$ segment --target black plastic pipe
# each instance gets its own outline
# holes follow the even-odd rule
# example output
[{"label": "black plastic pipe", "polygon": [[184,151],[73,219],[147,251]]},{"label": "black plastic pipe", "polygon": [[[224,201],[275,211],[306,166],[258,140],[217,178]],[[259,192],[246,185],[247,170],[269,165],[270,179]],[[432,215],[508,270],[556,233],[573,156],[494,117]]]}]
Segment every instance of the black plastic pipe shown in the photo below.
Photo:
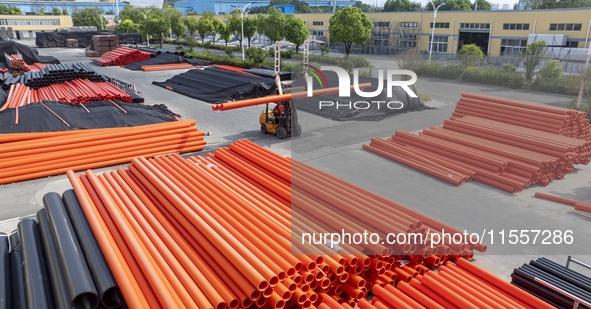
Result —
[{"label": "black plastic pipe", "polygon": [[22,248],[19,235],[15,230],[10,237],[11,252],[10,253],[11,276],[12,282],[12,304],[14,309],[26,309],[24,286],[23,270],[22,265]]},{"label": "black plastic pipe", "polygon": [[102,305],[104,308],[117,308],[124,304],[124,299],[96,239],[84,214],[77,198],[73,190],[68,190],[63,193],[62,198],[73,228],[78,238],[83,253],[85,257]]},{"label": "black plastic pipe", "polygon": [[98,295],[77,238],[72,226],[61,198],[56,192],[50,192],[43,197],[43,201],[48,217],[51,229],[60,258],[60,263],[64,281],[63,284],[70,298],[71,308],[76,309],[94,309],[98,307],[99,301]]},{"label": "black plastic pipe", "polygon": [[48,273],[51,284],[52,293],[56,309],[70,309],[70,300],[63,284],[65,281],[60,268],[59,255],[56,249],[57,248],[53,238],[50,226],[45,209],[42,209],[37,212],[37,219],[41,238],[43,246],[43,251],[46,257]]},{"label": "black plastic pipe", "polygon": [[18,223],[17,229],[21,240],[23,264],[23,276],[25,287],[25,296],[26,308],[43,309],[49,309],[53,308],[53,302],[45,264],[45,258],[43,253],[38,231],[38,225],[33,219],[24,219]]},{"label": "black plastic pipe", "polygon": [[9,253],[10,248],[9,247],[8,235],[4,233],[0,233],[0,309],[12,309],[11,280],[11,267]]}]

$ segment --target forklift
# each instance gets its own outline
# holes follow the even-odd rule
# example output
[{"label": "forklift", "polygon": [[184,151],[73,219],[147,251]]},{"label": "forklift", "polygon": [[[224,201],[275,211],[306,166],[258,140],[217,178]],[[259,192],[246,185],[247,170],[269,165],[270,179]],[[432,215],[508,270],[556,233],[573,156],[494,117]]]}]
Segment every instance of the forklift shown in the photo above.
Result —
[{"label": "forklift", "polygon": [[[299,136],[302,131],[301,127],[298,123],[296,103],[293,99],[281,102],[274,102],[275,106],[272,111],[269,108],[269,103],[266,104],[265,109],[261,114],[259,118],[261,133],[266,134],[274,134],[280,139],[284,139],[293,136]],[[295,46],[295,44],[287,42],[277,41],[274,47],[274,76],[277,89],[279,95],[284,94],[282,84],[280,78],[280,45],[286,45]],[[303,68],[308,64],[309,52],[309,44],[314,43],[325,44],[325,42],[316,40],[306,40],[303,44],[304,49]],[[307,78],[307,72],[304,71],[305,78]]]}]

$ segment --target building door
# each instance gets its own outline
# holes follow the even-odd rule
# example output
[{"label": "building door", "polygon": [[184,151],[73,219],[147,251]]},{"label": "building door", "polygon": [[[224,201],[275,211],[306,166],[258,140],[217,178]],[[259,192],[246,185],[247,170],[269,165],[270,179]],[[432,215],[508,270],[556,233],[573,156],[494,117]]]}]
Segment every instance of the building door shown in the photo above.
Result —
[{"label": "building door", "polygon": [[488,44],[490,35],[489,33],[462,31],[460,31],[459,35],[458,50],[461,49],[462,45],[467,44],[475,44],[483,50],[484,54],[488,54]]}]

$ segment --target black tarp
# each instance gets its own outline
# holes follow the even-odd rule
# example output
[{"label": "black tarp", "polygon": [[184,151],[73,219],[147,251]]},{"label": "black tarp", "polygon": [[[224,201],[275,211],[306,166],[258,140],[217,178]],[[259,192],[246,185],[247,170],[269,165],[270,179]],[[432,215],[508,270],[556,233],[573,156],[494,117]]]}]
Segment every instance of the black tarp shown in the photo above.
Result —
[{"label": "black tarp", "polygon": [[267,96],[275,93],[276,87],[273,79],[253,76],[249,75],[216,68],[209,67],[202,70],[198,69],[193,69],[175,76],[163,82],[153,82],[153,84],[163,87],[167,87],[176,92],[210,103],[221,103],[248,99]]},{"label": "black tarp", "polygon": [[[367,98],[357,95],[354,90],[351,90],[351,97],[343,98],[337,94],[320,96],[308,98],[300,98],[296,99],[297,109],[303,111],[331,119],[343,121],[350,120],[380,120],[390,116],[411,111],[417,111],[431,108],[424,106],[420,97],[414,98],[410,97],[401,87],[394,87],[392,93],[392,97],[388,99],[387,94],[386,80],[384,81],[382,91],[380,94],[373,98]],[[324,88],[338,87],[339,81],[336,73],[332,71],[323,71],[327,84]],[[372,92],[376,90],[378,86],[378,78],[359,76],[359,84],[372,83],[371,87],[364,89],[364,92]],[[300,78],[293,83],[294,91],[302,91],[305,89],[304,84],[304,79]],[[385,104],[394,101],[398,101],[403,103],[403,108],[399,109],[387,108]],[[313,77],[314,89],[322,89],[318,81]],[[325,103],[320,109],[320,100],[333,102],[335,104]],[[356,109],[354,103],[363,101],[369,103],[358,103]],[[372,101],[379,101],[386,102],[380,104],[374,103]],[[410,88],[418,95],[418,93],[412,85]],[[393,103],[389,106],[396,107],[400,105]],[[353,76],[350,76],[351,85],[353,82]],[[339,104],[337,109],[337,100]]]},{"label": "black tarp", "polygon": [[[271,67],[269,69],[261,67],[262,68],[255,68],[242,71],[244,72],[254,74],[263,77],[273,78],[274,71]],[[280,71],[280,80],[284,81],[287,80],[291,80],[291,72],[289,71]]]},{"label": "black tarp", "polygon": [[0,58],[2,63],[6,63],[6,58],[5,60],[4,54],[12,55],[13,54],[20,54],[25,62],[25,63],[30,64],[39,63],[54,64],[58,64],[61,62],[54,57],[50,56],[41,56],[34,52],[29,46],[12,41],[0,41]]},{"label": "black tarp", "polygon": [[140,70],[142,66],[158,65],[167,64],[188,63],[195,66],[195,65],[206,66],[212,64],[208,61],[205,61],[197,59],[190,59],[183,57],[185,56],[171,54],[167,53],[163,53],[152,58],[144,60],[139,62],[131,63],[125,66],[127,69],[136,70]]},{"label": "black tarp", "polygon": [[36,37],[36,45],[39,47],[49,47],[53,42],[55,46],[65,46],[66,39],[76,39],[79,43],[79,47],[84,48],[91,47],[92,39],[92,35],[118,35],[120,40],[124,40],[124,43],[137,44],[142,42],[142,35],[138,33],[127,33],[112,31],[56,31],[54,32],[37,32]]},{"label": "black tarp", "polygon": [[100,101],[85,103],[83,104],[91,113],[86,112],[80,104],[72,104],[60,102],[52,102],[46,101],[45,105],[67,122],[71,126],[67,126],[40,103],[32,103],[18,108],[19,124],[15,127],[16,109],[10,108],[0,112],[0,134],[9,133],[49,132],[70,130],[104,128],[137,126],[142,125],[174,121],[174,114],[167,109],[164,105],[150,106],[139,104],[114,101],[128,113],[123,112],[110,102],[106,101]]}]

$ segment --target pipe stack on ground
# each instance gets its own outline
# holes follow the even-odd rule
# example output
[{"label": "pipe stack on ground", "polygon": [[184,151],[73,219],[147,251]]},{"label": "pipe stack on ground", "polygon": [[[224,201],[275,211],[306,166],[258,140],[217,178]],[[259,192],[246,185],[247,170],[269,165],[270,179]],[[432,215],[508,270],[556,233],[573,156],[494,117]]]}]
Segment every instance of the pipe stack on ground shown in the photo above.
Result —
[{"label": "pipe stack on ground", "polygon": [[38,71],[28,71],[25,75],[17,76],[9,74],[4,80],[2,86],[4,90],[9,90],[12,84],[24,84],[29,87],[37,89],[42,87],[46,87],[55,84],[60,84],[67,81],[72,81],[78,79],[87,79],[93,82],[101,82],[109,80],[86,65],[81,63],[76,63],[72,64],[54,64],[48,65]]},{"label": "pipe stack on ground", "polygon": [[61,197],[56,193],[48,193],[43,197],[44,208],[37,213],[37,220],[26,219],[19,222],[17,230],[11,236],[10,242],[12,249],[8,247],[8,238],[5,234],[0,237],[0,286],[0,308],[76,308],[83,309],[98,308],[118,308],[124,305],[125,301],[103,255],[73,192],[69,190]]},{"label": "pipe stack on ground", "polygon": [[177,64],[169,64],[155,65],[143,66],[140,68],[144,71],[157,71],[165,70],[186,69],[190,69],[194,68],[194,66],[188,63],[179,63]]},{"label": "pipe stack on ground", "polygon": [[535,195],[537,197],[546,199],[558,202],[563,203],[574,206],[575,210],[583,211],[586,212],[591,212],[591,203],[588,203],[565,198],[549,194],[538,192],[536,192]]},{"label": "pipe stack on ground", "polygon": [[[485,250],[486,246],[477,244],[437,245],[432,249],[414,245],[405,246],[373,244],[353,245],[344,243],[334,250],[323,244],[317,247],[301,245],[301,231],[338,232],[335,222],[358,229],[376,230],[381,236],[388,227],[391,232],[419,232],[425,234],[427,230],[453,232],[457,230],[396,203],[299,162],[278,155],[248,141],[239,141],[204,157],[183,158],[177,155],[133,159],[127,169],[122,168],[98,175],[89,170],[78,176],[69,170],[67,174],[82,208],[130,308],[186,307],[191,308],[328,308],[354,307],[357,300],[363,299],[375,284],[392,284],[397,281],[408,280],[418,273],[437,266],[447,259],[473,255],[472,250]],[[289,169],[297,169],[308,176],[299,180]],[[413,262],[404,266],[399,262],[406,258]],[[381,255],[369,256],[364,253],[378,251]]]},{"label": "pipe stack on ground", "polygon": [[39,71],[49,65],[47,64],[39,63],[35,63],[31,65],[29,65],[30,70],[33,71]]},{"label": "pipe stack on ground", "polygon": [[22,75],[31,70],[30,69],[30,68],[25,62],[20,55],[17,54],[13,55],[9,55],[5,54],[6,59],[8,62],[11,69],[13,75],[17,76]]},{"label": "pipe stack on ground", "polygon": [[129,63],[142,61],[150,58],[150,54],[139,50],[125,47],[121,47],[116,49],[112,51],[108,51],[99,58],[90,59],[96,63],[103,66],[112,66],[116,65],[120,66],[129,64]]},{"label": "pipe stack on ground", "polygon": [[6,102],[0,111],[9,108],[21,107],[30,103],[48,101],[56,101],[70,103],[83,103],[96,101],[113,100],[117,100],[129,103],[132,103],[132,97],[127,93],[108,82],[93,82],[86,80],[74,80],[71,82],[64,82],[64,84],[56,84],[37,89],[32,89],[22,84],[17,84],[11,88]]},{"label": "pipe stack on ground", "polygon": [[398,131],[389,139],[373,138],[368,146],[363,144],[363,148],[453,184],[458,185],[473,179],[512,193],[523,190],[529,185],[538,183],[546,186],[554,179],[559,179],[572,172],[575,164],[588,164],[591,159],[591,142],[584,140],[474,116],[462,116],[445,120],[443,126],[426,129],[417,135],[402,131]]},{"label": "pipe stack on ground", "polygon": [[[545,286],[534,279],[538,279],[543,281],[548,284],[582,300],[591,303],[591,278],[569,269],[561,265],[542,257],[518,268],[511,274],[512,280],[512,284],[553,305],[558,308],[573,308],[574,301]],[[587,306],[579,305],[579,307],[587,308]]]},{"label": "pipe stack on ground", "polygon": [[0,134],[0,184],[3,184],[62,174],[69,170],[82,170],[126,163],[137,157],[152,157],[165,154],[198,151],[204,149],[205,141],[202,132],[196,129],[194,120],[186,120],[131,127],[127,127],[38,133],[6,134]]},{"label": "pipe stack on ground", "polygon": [[452,116],[463,117],[461,116],[470,115],[543,131],[566,136],[588,140],[591,140],[591,126],[585,112],[565,108],[546,105],[531,102],[508,99],[497,97],[471,93],[463,93]]},{"label": "pipe stack on ground", "polygon": [[372,304],[366,301],[360,301],[358,306],[362,309],[421,308],[437,309],[452,308],[473,309],[512,308],[527,309],[525,308],[548,309],[556,307],[530,294],[473,264],[463,259],[457,260],[457,265],[449,262],[439,267],[437,274],[431,271],[411,279],[407,282],[399,282],[396,288],[390,285],[374,285],[372,289],[375,295],[372,299]]}]

